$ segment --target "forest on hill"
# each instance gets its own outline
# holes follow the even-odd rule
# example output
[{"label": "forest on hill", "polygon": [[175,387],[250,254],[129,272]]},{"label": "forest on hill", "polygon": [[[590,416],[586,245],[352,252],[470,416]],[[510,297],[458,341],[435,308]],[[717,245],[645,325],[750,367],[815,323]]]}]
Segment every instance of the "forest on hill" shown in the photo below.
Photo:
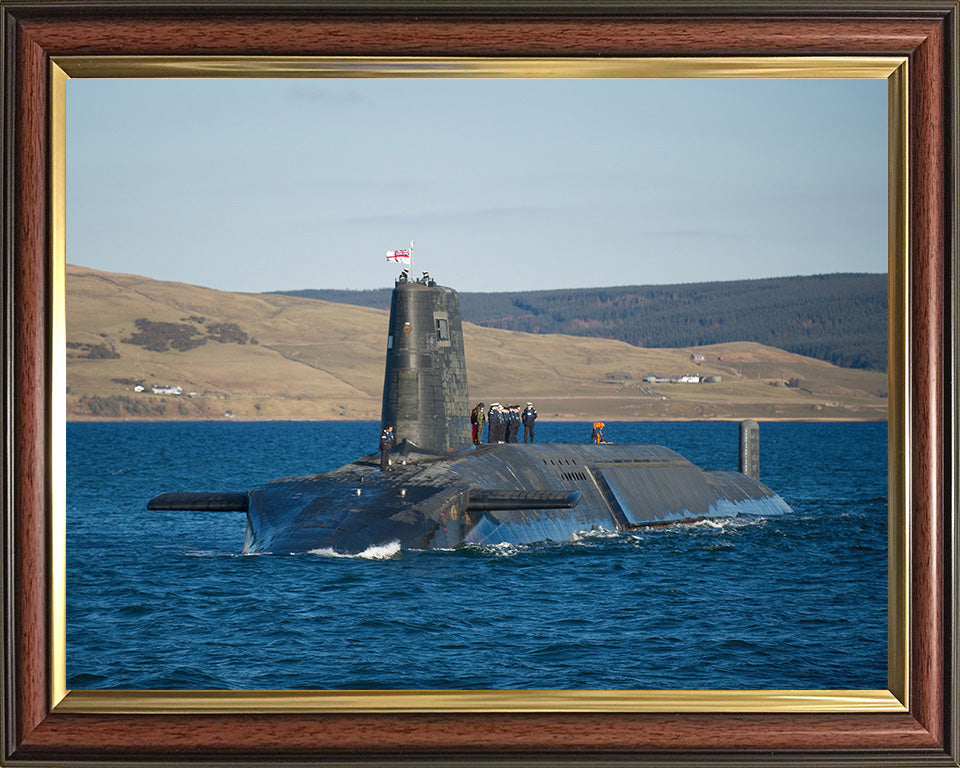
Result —
[{"label": "forest on hill", "polygon": [[[702,346],[737,341],[753,341],[845,367],[881,371],[887,369],[887,321],[888,303],[886,274],[841,273],[832,274],[701,283],[492,293],[460,293],[463,319],[486,327],[542,334],[562,334],[613,339],[640,347],[659,348]],[[388,310],[392,288],[362,291],[311,289],[274,292],[281,294]]]}]

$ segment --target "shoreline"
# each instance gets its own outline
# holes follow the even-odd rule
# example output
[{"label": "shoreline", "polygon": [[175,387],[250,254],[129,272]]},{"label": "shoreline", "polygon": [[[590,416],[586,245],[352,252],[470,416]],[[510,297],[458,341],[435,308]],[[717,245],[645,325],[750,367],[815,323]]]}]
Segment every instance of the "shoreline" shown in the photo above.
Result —
[{"label": "shoreline", "polygon": [[[290,419],[256,419],[235,417],[231,418],[186,419],[168,418],[81,418],[65,418],[66,423],[243,423],[247,424],[260,423],[358,423],[365,422],[378,423],[380,419],[358,419],[340,418],[318,419],[312,418]],[[605,419],[605,423],[689,423],[700,422],[709,423],[720,422],[739,423],[745,420],[751,419],[759,423],[888,423],[888,418],[847,418],[835,417],[813,418],[769,417],[744,416],[725,418],[673,418]],[[541,418],[537,423],[592,423],[592,419],[582,418]]]}]

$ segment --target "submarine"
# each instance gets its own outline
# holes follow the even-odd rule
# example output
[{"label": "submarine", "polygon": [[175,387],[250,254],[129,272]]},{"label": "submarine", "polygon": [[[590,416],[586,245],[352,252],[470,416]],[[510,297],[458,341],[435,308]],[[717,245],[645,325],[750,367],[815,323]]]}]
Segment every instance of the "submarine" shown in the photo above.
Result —
[{"label": "submarine", "polygon": [[149,510],[245,511],[247,520],[242,552],[285,554],[316,552],[356,555],[377,548],[450,549],[467,545],[526,544],[569,541],[588,531],[629,531],[657,525],[742,516],[767,517],[791,512],[785,501],[758,480],[758,426],[752,420],[741,423],[739,471],[705,471],[665,446],[646,444],[581,444],[503,443],[474,445],[472,441],[460,302],[457,292],[430,279],[408,280],[404,275],[396,281],[391,298],[380,427],[394,426],[396,442],[387,471],[381,471],[379,453],[363,457],[332,471],[313,475],[278,478],[252,490],[232,492],[165,492],[147,502]]}]

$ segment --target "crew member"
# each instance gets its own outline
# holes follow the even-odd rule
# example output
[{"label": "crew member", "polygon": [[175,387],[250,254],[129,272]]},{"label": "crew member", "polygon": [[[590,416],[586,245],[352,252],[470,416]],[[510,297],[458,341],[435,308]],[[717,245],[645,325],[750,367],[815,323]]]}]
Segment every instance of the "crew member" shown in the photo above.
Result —
[{"label": "crew member", "polygon": [[605,426],[603,422],[598,420],[594,423],[591,435],[591,439],[595,444],[599,444],[604,441],[603,430]]},{"label": "crew member", "polygon": [[518,435],[521,422],[521,415],[519,405],[512,405],[508,407],[507,422],[507,429],[506,442],[510,443],[514,443],[518,442]]},{"label": "crew member", "polygon": [[509,442],[509,419],[510,415],[509,410],[509,406],[504,406],[502,405],[498,407],[499,418],[498,433],[498,442]]},{"label": "crew member", "polygon": [[496,443],[502,441],[501,429],[502,425],[502,416],[499,403],[492,403],[488,413],[488,443]]},{"label": "crew member", "polygon": [[403,270],[399,277],[398,282],[403,283],[408,282],[409,278],[409,268]]},{"label": "crew member", "polygon": [[380,438],[379,446],[381,455],[380,466],[381,471],[387,471],[389,468],[389,463],[390,454],[395,443],[395,437],[392,426],[387,426],[383,431]]},{"label": "crew member", "polygon": [[526,407],[522,414],[522,422],[524,426],[524,442],[534,443],[534,425],[538,414],[531,402],[527,402]]},{"label": "crew member", "polygon": [[472,440],[475,445],[479,445],[482,441],[484,424],[486,420],[486,415],[484,403],[480,402],[471,412]]}]

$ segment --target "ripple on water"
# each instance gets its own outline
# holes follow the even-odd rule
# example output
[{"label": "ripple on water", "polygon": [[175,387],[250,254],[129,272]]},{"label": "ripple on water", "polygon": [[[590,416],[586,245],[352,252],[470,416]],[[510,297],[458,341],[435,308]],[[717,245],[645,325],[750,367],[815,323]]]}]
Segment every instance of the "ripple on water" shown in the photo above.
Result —
[{"label": "ripple on water", "polygon": [[[774,518],[711,520],[629,532],[585,531],[566,544],[468,546],[450,551],[402,551],[392,544],[346,558],[326,551],[294,556],[242,555],[243,515],[146,514],[143,500],[171,487],[170,467],[177,467],[179,487],[232,490],[275,477],[328,470],[366,451],[372,424],[69,425],[68,429],[67,670],[70,688],[385,688],[530,688],[534,689],[689,688],[884,688],[886,684],[886,468],[854,456],[845,468],[834,454],[841,444],[867,446],[886,436],[873,425],[765,425],[762,430],[795,453],[791,459],[764,452],[764,480],[794,506],[795,514]],[[728,470],[735,461],[736,436],[725,438],[732,425],[634,425],[640,439],[676,447],[702,466]],[[626,439],[634,426],[615,425]],[[337,456],[329,447],[339,445],[350,455]]]}]

